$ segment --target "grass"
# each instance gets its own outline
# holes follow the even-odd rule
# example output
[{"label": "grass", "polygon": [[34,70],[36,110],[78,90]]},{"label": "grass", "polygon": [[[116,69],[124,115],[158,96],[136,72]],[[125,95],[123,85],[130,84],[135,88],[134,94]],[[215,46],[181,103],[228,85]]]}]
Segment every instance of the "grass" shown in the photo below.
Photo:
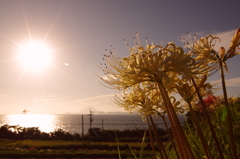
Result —
[{"label": "grass", "polygon": [[[220,142],[219,143],[221,150],[222,148],[224,159],[231,159],[233,158],[233,154],[231,150],[231,144],[229,139],[229,135],[228,126],[226,122],[226,117],[225,113],[226,111],[225,107],[224,102],[220,102],[220,103],[214,105],[214,109],[208,111],[210,115],[211,119],[212,124],[213,122],[213,127]],[[186,121],[184,125],[184,130],[191,147],[193,151],[194,155],[197,159],[202,159],[205,155],[203,147],[201,144],[200,139],[196,130],[190,115],[190,116],[188,116]],[[239,114],[240,106],[240,98],[237,98],[235,102],[229,102],[230,110],[231,108],[231,115],[233,118],[233,123],[234,127],[233,127],[235,138],[237,152],[238,158],[240,155],[240,127],[240,112]],[[202,128],[205,137],[209,146],[211,153],[215,159],[217,155],[218,157],[218,152],[216,148],[215,149],[215,144],[213,138],[212,138],[210,129],[207,125],[207,122],[203,113],[199,112],[201,113],[198,113],[198,117],[200,120],[200,124]],[[170,142],[166,147],[166,149],[168,153],[169,159],[173,159],[177,158],[175,153]]]},{"label": "grass", "polygon": [[[1,145],[0,150],[0,156],[6,158],[85,158],[114,158],[118,158],[117,142],[85,142],[85,144],[79,141],[50,140],[10,140],[2,139],[0,142]],[[141,147],[141,143],[123,143],[119,142],[119,147],[121,150],[121,155],[122,159],[134,157],[129,147],[130,146],[137,156]],[[151,148],[146,143],[146,147],[144,153],[144,158],[148,158],[148,156],[151,156]]]}]

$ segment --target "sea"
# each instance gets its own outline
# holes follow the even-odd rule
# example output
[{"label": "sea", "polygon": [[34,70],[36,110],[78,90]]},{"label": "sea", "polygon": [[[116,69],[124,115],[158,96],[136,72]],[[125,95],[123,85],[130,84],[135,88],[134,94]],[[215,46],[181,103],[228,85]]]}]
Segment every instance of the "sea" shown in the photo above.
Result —
[{"label": "sea", "polygon": [[[143,120],[141,115],[120,115],[98,114],[86,115],[88,114],[80,115],[82,114],[76,115],[61,115],[39,114],[13,114],[9,115],[0,115],[0,126],[7,125],[17,126],[24,127],[38,127],[40,131],[49,133],[60,129],[64,131],[72,134],[77,133],[82,134],[82,133],[86,134],[90,128],[98,128],[102,130],[122,130],[131,129],[129,130],[138,129],[147,129],[147,122]],[[153,117],[155,124],[158,128],[162,128],[165,129],[164,123],[161,118]],[[180,122],[184,122],[186,116],[182,115],[178,116]],[[169,121],[168,126],[170,127]]]}]

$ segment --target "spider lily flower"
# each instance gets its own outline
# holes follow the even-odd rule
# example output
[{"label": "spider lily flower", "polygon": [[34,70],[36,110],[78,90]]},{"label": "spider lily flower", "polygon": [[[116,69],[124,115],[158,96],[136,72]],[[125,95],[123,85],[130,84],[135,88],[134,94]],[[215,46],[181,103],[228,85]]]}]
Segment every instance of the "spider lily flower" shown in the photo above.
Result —
[{"label": "spider lily flower", "polygon": [[222,63],[227,73],[228,73],[228,68],[226,64],[227,59],[231,58],[240,53],[236,51],[240,44],[240,28],[238,28],[235,34],[232,38],[228,51],[226,51],[224,47],[220,47],[218,53],[214,50],[214,46],[217,40],[218,41],[222,41],[219,38],[212,35],[209,35],[204,38],[205,37],[203,37],[198,40],[194,41],[195,42],[191,45],[187,43],[187,45],[185,45],[190,51],[196,60],[199,61],[199,60],[203,61],[205,61],[201,64],[210,66],[210,64],[212,64],[209,70],[209,72],[215,70],[219,68],[218,62]]},{"label": "spider lily flower", "polygon": [[[213,63],[218,64],[219,67],[221,72],[222,84],[223,91],[224,97],[225,102],[227,110],[227,119],[230,137],[232,151],[234,159],[237,159],[237,153],[235,141],[234,137],[232,121],[231,116],[230,109],[228,105],[228,101],[226,87],[225,83],[224,70],[228,73],[228,68],[226,62],[229,58],[231,58],[240,53],[236,51],[240,44],[240,28],[238,28],[236,32],[231,41],[230,46],[227,52],[226,51],[224,47],[220,47],[218,53],[213,49],[209,52],[208,53],[208,60]],[[211,35],[210,35],[205,38],[200,39],[199,41],[202,45],[199,46],[202,46],[202,48],[200,49],[205,50],[203,49],[209,50],[209,43],[211,44],[212,41],[208,41],[208,37],[211,37],[212,40],[216,39],[219,39]],[[200,47],[197,45],[193,47],[193,50],[197,50],[196,52],[199,52],[198,49]],[[220,157],[223,158],[223,154],[222,153]],[[211,55],[213,54],[214,56]],[[221,151],[220,149],[219,152]]]},{"label": "spider lily flower", "polygon": [[210,107],[215,104],[216,104],[216,97],[212,95],[208,94],[207,93],[206,99],[205,97],[204,101],[206,105],[207,106],[211,109],[213,109],[213,107]]},{"label": "spider lily flower", "polygon": [[200,38],[197,42],[196,40],[192,46],[187,45],[189,48],[191,53],[195,54],[196,56],[196,60],[201,59],[199,60],[206,58],[205,62],[203,66],[208,65],[212,63],[213,64],[210,71],[209,72],[215,69],[216,71],[220,68],[222,80],[223,90],[225,100],[227,108],[228,113],[228,122],[230,133],[231,143],[233,150],[234,158],[237,158],[234,140],[234,136],[232,128],[231,119],[230,109],[228,105],[227,99],[227,95],[225,83],[223,67],[228,74],[228,68],[226,63],[227,59],[231,58],[240,53],[236,51],[240,44],[240,28],[238,28],[236,32],[231,41],[230,46],[227,52],[226,51],[224,47],[220,47],[218,53],[213,49],[214,43],[217,40],[221,40],[217,37],[212,36],[214,35],[209,35],[205,38]]},{"label": "spider lily flower", "polygon": [[232,104],[236,103],[238,99],[234,97],[230,97],[229,99],[228,97],[228,101],[231,105]]},{"label": "spider lily flower", "polygon": [[143,82],[161,82],[169,89],[174,89],[174,83],[179,80],[187,80],[193,76],[203,76],[210,69],[204,65],[200,68],[201,61],[193,59],[191,53],[184,53],[184,51],[181,47],[177,47],[174,43],[171,42],[164,48],[158,45],[147,45],[146,49],[142,46],[137,45],[130,49],[130,56],[122,59],[118,57],[114,56],[114,54],[108,55],[104,58],[107,65],[108,66],[101,69],[107,74],[107,79],[101,78],[102,81],[107,87],[114,88],[121,90],[127,89],[127,88]]},{"label": "spider lily flower", "polygon": [[130,56],[122,59],[114,56],[113,54],[107,55],[104,59],[107,65],[107,66],[101,69],[107,74],[108,79],[102,79],[103,82],[109,86],[114,88],[123,89],[145,81],[160,81],[163,77],[167,84],[170,80],[169,77],[171,73],[178,72],[181,74],[181,70],[185,68],[186,64],[191,60],[188,56],[184,54],[184,52],[181,47],[176,47],[174,43],[169,43],[167,47],[164,49],[160,46],[151,45],[147,45],[145,50],[142,46],[136,46],[131,49]]},{"label": "spider lily flower", "polygon": [[155,115],[160,113],[161,112],[165,111],[165,107],[160,97],[159,91],[156,88],[152,83],[148,83],[149,85],[150,86],[146,86],[146,82],[144,87],[140,87],[140,85],[134,87],[131,92],[125,93],[116,94],[113,99],[113,103],[118,106],[123,108],[131,113],[135,113],[140,114],[144,116],[151,115]]},{"label": "spider lily flower", "polygon": [[[186,103],[191,104],[194,106],[197,101],[199,100],[196,93],[196,89],[193,85],[188,82],[185,82],[179,81],[177,85],[176,86],[177,93],[179,94]],[[197,88],[201,95],[204,96],[212,92],[212,88],[213,86],[209,83],[204,83],[206,82],[206,78],[201,78],[203,79],[196,79]],[[187,108],[186,110],[188,110]]]},{"label": "spider lily flower", "polygon": [[216,55],[219,63],[223,63],[222,64],[226,72],[228,73],[228,68],[226,62],[228,59],[233,57],[238,54],[240,54],[240,52],[236,52],[237,48],[238,46],[239,48],[240,42],[240,28],[238,28],[234,36],[233,36],[231,41],[230,46],[227,52],[226,52],[224,47],[220,47],[219,49],[219,53],[220,54]]},{"label": "spider lily flower", "polygon": [[240,45],[240,28],[238,28],[235,34],[232,38],[229,49],[228,50],[226,55],[226,59],[232,58],[233,57],[238,54],[240,54],[240,52],[236,52],[237,47]]},{"label": "spider lily flower", "polygon": [[[208,94],[207,94],[205,99],[203,100],[205,104],[207,107],[207,109],[209,112],[214,110],[217,102],[217,98],[215,96]],[[198,110],[199,112],[203,112],[203,109],[201,104],[197,104]]]},{"label": "spider lily flower", "polygon": [[179,83],[176,87],[177,90],[181,97],[188,103],[190,103],[193,97],[192,93],[191,88],[188,83],[181,83],[183,82]]},{"label": "spider lily flower", "polygon": [[230,46],[226,54],[225,53],[223,48],[220,48],[221,55],[222,54],[224,54],[223,59],[218,57],[218,61],[220,66],[221,72],[222,82],[224,98],[227,110],[227,119],[230,136],[231,145],[233,156],[234,159],[236,159],[238,158],[237,153],[236,144],[235,142],[232,121],[231,116],[231,112],[230,108],[228,104],[228,100],[226,88],[225,81],[224,73],[223,68],[223,66],[228,74],[228,69],[226,64],[226,60],[233,57],[238,54],[240,54],[240,52],[236,52],[237,47],[239,47],[240,43],[240,28],[238,28],[235,34],[232,39]]},{"label": "spider lily flower", "polygon": [[192,42],[192,44],[187,43],[189,42],[182,41],[185,45],[186,48],[189,49],[189,52],[194,60],[194,61],[198,61],[196,62],[196,66],[197,74],[200,74],[199,73],[204,76],[205,75],[211,75],[217,71],[219,67],[218,64],[215,51],[214,52],[214,48],[213,48],[217,40],[221,41],[220,40],[219,38],[212,35],[209,35],[204,38],[205,37],[203,37],[198,40],[195,38],[194,42]]},{"label": "spider lily flower", "polygon": [[[201,61],[197,61],[192,58],[192,54],[188,53],[184,53],[184,51],[181,47],[177,47],[174,43],[168,43],[166,47],[162,47],[157,45],[147,45],[145,49],[141,44],[141,43],[138,37],[138,44],[131,49],[130,50],[130,55],[122,59],[111,54],[104,57],[105,62],[106,60],[107,67],[102,69],[108,75],[108,79],[102,79],[102,82],[111,88],[115,88],[127,92],[128,88],[132,88],[132,93],[125,97],[126,100],[121,100],[117,97],[115,101],[120,101],[118,104],[123,105],[127,103],[130,107],[124,107],[130,110],[139,111],[142,113],[151,113],[160,106],[154,101],[159,101],[155,95],[157,92],[153,95],[143,87],[144,83],[155,83],[160,94],[159,99],[163,101],[164,105],[163,105],[169,117],[173,130],[174,135],[178,144],[180,153],[183,158],[194,158],[193,154],[176,113],[181,107],[179,106],[180,102],[174,102],[173,98],[170,98],[172,91],[174,91],[175,82],[182,80],[187,81],[191,76],[196,76],[200,74],[204,74],[205,68],[198,69]],[[136,104],[130,105],[134,102],[141,103],[144,106],[139,108]]]}]

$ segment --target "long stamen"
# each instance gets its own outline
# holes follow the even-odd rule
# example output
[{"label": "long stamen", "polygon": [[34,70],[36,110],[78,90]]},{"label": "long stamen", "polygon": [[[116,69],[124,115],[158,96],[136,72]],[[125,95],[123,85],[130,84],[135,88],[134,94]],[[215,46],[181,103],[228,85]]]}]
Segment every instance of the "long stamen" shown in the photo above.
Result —
[{"label": "long stamen", "polygon": [[123,41],[125,45],[129,51],[130,53],[131,49],[127,43],[126,42],[124,38]]},{"label": "long stamen", "polygon": [[136,31],[136,36],[139,48],[140,47],[142,47],[142,43],[140,39],[140,37],[138,33],[138,31]]},{"label": "long stamen", "polygon": [[136,46],[137,45],[138,45],[136,41],[136,38],[134,36],[133,40]]}]

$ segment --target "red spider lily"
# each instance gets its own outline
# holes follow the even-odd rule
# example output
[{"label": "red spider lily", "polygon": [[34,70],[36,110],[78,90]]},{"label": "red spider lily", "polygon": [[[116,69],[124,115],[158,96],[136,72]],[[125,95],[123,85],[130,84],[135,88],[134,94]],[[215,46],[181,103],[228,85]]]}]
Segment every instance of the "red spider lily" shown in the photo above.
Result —
[{"label": "red spider lily", "polygon": [[[208,94],[204,100],[205,105],[208,107],[208,110],[212,110],[215,108],[213,107],[215,103],[216,105],[217,98],[215,96]],[[203,112],[202,105],[201,104],[197,104],[198,110],[199,112]]]},{"label": "red spider lily", "polygon": [[208,94],[206,99],[204,99],[204,101],[206,105],[206,106],[210,107],[208,106],[215,104],[216,98],[216,97]]}]

